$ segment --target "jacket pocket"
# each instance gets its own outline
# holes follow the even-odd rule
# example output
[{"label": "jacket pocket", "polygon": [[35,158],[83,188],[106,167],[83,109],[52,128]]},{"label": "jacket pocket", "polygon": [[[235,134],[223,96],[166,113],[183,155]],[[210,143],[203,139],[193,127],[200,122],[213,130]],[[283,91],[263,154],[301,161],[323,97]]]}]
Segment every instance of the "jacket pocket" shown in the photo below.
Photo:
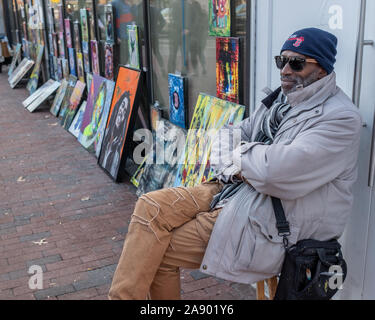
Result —
[{"label": "jacket pocket", "polygon": [[249,224],[246,224],[241,234],[239,243],[235,249],[234,261],[232,265],[232,271],[246,271],[249,269],[249,265],[251,261],[252,256],[255,249],[255,237],[250,228]]}]

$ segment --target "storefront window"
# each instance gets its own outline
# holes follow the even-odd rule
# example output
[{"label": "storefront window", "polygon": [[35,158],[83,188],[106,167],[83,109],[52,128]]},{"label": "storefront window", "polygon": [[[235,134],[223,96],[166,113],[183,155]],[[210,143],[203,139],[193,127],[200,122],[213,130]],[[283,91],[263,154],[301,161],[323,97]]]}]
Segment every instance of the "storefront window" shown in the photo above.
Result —
[{"label": "storefront window", "polygon": [[[188,87],[189,123],[192,116],[197,98],[200,92],[216,96],[216,37],[208,35],[208,0],[150,0],[150,33],[152,49],[153,83],[154,102],[158,102],[166,117],[169,109],[168,80],[168,73],[180,74],[188,78]],[[233,16],[232,36],[241,38],[240,60],[244,62],[246,26],[246,0],[236,0],[231,8]],[[244,97],[239,97],[241,103]]]}]

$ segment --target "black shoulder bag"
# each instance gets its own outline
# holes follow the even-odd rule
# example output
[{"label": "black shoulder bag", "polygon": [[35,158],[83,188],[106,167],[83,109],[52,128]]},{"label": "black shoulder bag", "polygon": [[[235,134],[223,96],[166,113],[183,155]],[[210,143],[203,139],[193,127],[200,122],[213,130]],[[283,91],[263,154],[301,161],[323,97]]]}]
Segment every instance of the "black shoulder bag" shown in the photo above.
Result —
[{"label": "black shoulder bag", "polygon": [[312,239],[306,239],[298,241],[295,245],[288,247],[288,237],[290,233],[289,223],[286,219],[280,198],[271,197],[276,219],[276,224],[279,236],[283,236],[283,242],[286,252],[274,300],[329,300],[338,290],[340,285],[344,282],[347,272],[347,266],[341,251],[341,246],[338,241],[334,239],[327,241],[319,241]]}]

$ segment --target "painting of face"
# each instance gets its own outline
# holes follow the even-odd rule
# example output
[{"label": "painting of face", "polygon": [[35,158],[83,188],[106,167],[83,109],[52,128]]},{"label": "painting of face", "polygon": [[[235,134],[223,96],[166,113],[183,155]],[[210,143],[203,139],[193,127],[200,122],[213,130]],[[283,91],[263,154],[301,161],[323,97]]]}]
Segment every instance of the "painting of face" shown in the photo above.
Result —
[{"label": "painting of face", "polygon": [[118,180],[118,174],[122,160],[126,158],[127,154],[124,154],[124,147],[128,137],[131,137],[134,124],[133,118],[136,113],[138,106],[138,87],[141,73],[133,69],[120,66],[119,69],[113,96],[104,137],[98,162],[101,167],[116,181]]}]

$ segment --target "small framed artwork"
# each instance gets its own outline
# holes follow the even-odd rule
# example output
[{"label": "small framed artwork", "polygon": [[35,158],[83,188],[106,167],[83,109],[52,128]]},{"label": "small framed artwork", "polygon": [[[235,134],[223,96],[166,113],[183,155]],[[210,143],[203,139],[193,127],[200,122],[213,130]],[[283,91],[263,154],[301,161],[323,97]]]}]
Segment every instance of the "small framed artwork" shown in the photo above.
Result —
[{"label": "small framed artwork", "polygon": [[105,45],[105,78],[112,80],[114,79],[114,74],[113,69],[114,71],[113,62],[113,44],[108,42],[106,42]]},{"label": "small framed artwork", "polygon": [[70,73],[71,74],[75,76],[77,76],[76,65],[76,58],[75,49],[73,48],[68,48],[69,57],[69,61]]},{"label": "small framed artwork", "polygon": [[140,91],[141,71],[123,66],[119,66],[118,75],[116,81],[107,123],[100,153],[98,163],[114,181],[118,181],[121,176],[119,172],[120,167],[124,165],[130,150],[129,146],[132,138],[135,119],[137,115]]},{"label": "small framed artwork", "polygon": [[78,78],[81,82],[85,83],[85,78],[84,65],[82,52],[77,52],[76,56],[77,62],[77,72]]},{"label": "small framed artwork", "polygon": [[91,72],[90,54],[89,43],[85,41],[82,41],[82,49],[84,65],[84,71],[87,72]]},{"label": "small framed artwork", "polygon": [[219,1],[215,0],[209,0],[209,36],[231,36],[231,0],[221,0]]},{"label": "small framed artwork", "polygon": [[179,75],[172,74],[168,74],[169,98],[169,119],[172,123],[181,127],[182,128],[186,129],[188,120],[187,115],[188,104],[187,103],[187,93],[186,95],[187,90],[186,86],[187,82],[187,78]]},{"label": "small framed artwork", "polygon": [[128,38],[129,58],[129,63],[130,67],[138,69],[140,69],[140,57],[139,46],[138,27],[135,25],[129,25],[127,26]]},{"label": "small framed artwork", "polygon": [[82,37],[82,41],[89,42],[89,29],[88,16],[88,12],[86,8],[81,8],[83,9],[80,9],[81,30]]},{"label": "small framed artwork", "polygon": [[237,103],[239,103],[240,97],[239,91],[240,89],[239,82],[240,78],[239,73],[240,73],[239,62],[239,38],[227,37],[216,37],[216,85],[217,97],[226,100]]},{"label": "small framed artwork", "polygon": [[64,22],[65,26],[65,30],[66,44],[67,48],[73,48],[72,38],[71,27],[71,20],[69,19],[65,19]]},{"label": "small framed artwork", "polygon": [[99,58],[98,54],[99,54],[98,48],[98,44],[96,40],[91,40],[91,58],[92,70],[93,74],[100,75]]}]

